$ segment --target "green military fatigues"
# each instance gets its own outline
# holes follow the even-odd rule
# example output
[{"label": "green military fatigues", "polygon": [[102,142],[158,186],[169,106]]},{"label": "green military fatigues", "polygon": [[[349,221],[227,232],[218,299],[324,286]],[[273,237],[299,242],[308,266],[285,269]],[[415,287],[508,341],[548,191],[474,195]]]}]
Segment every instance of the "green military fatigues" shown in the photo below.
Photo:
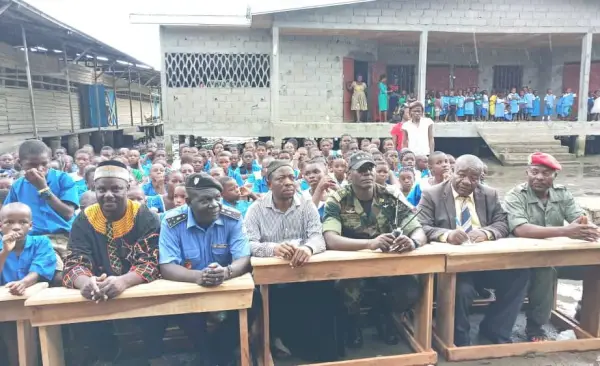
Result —
[{"label": "green military fatigues", "polygon": [[[399,228],[408,223],[403,234],[408,235],[421,226],[415,217],[409,224],[408,222],[414,216],[411,206],[401,194],[397,194],[380,185],[376,185],[371,211],[369,215],[365,212],[361,203],[355,196],[351,184],[330,195],[326,202],[323,223],[323,231],[336,233],[345,237],[356,239],[372,239],[382,234],[391,233],[395,228],[396,214],[398,214]],[[419,287],[415,276],[400,276],[398,277],[386,277],[376,278],[372,281],[380,294],[391,301],[385,301],[380,305],[391,311],[407,311],[419,299]],[[362,279],[354,279],[352,280],[340,280],[337,285],[342,294],[344,303],[350,315],[355,315],[359,313],[363,289],[366,282]]]},{"label": "green military fatigues", "polygon": [[[564,226],[565,222],[571,223],[581,216],[585,214],[575,201],[571,193],[562,185],[554,184],[549,191],[549,197],[545,205],[529,187],[526,182],[517,186],[507,193],[504,203],[505,210],[508,214],[509,229],[511,233],[520,225],[529,224],[546,227],[557,227]],[[531,270],[530,284],[528,293],[529,303],[529,308],[526,315],[528,323],[540,326],[545,324],[549,321],[554,300],[554,285],[556,281],[556,270],[552,268],[536,268]]]}]

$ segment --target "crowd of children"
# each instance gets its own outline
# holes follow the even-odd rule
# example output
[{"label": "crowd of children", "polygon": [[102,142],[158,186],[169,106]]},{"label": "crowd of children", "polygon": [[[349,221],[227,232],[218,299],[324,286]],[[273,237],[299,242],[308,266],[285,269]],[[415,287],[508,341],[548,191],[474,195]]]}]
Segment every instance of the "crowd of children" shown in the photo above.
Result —
[{"label": "crowd of children", "polygon": [[[425,116],[437,122],[479,121],[551,121],[554,115],[559,120],[571,120],[575,117],[573,110],[576,96],[569,87],[559,96],[554,95],[551,89],[547,90],[545,95],[539,95],[538,91],[527,87],[518,90],[514,88],[504,91],[492,90],[490,94],[485,90],[480,91],[476,86],[462,90],[426,91]],[[409,116],[404,113],[406,106],[416,99],[411,95],[403,91],[392,113],[391,122],[398,122],[407,120]],[[600,92],[590,92],[588,99],[589,109],[588,120],[596,120],[600,112],[592,113],[595,100],[600,97]]]}]

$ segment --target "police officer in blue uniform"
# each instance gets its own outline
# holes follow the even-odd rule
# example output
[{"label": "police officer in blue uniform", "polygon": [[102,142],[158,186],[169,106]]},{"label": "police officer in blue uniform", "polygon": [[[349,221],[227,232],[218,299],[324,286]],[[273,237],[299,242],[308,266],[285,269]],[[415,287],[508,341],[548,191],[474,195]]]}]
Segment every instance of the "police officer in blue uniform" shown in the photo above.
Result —
[{"label": "police officer in blue uniform", "polygon": [[[159,243],[159,262],[162,275],[167,280],[196,283],[201,286],[212,287],[219,286],[225,281],[242,275],[250,271],[250,245],[242,221],[241,212],[221,204],[221,185],[207,173],[195,173],[186,178],[187,205],[169,211],[162,222]],[[195,344],[201,355],[203,366],[227,365],[233,362],[235,348],[237,344],[237,312],[224,312],[217,314],[188,314],[179,322],[184,331]],[[207,333],[207,322],[218,325],[215,332]]]}]

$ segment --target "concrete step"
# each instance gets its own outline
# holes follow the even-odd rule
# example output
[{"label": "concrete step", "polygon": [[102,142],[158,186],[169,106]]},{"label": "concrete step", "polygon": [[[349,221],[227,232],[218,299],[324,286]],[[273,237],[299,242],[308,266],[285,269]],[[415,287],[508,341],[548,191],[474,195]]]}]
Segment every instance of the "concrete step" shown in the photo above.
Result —
[{"label": "concrete step", "polygon": [[557,145],[549,146],[540,146],[537,144],[534,146],[530,144],[510,145],[505,144],[503,145],[488,144],[491,150],[497,153],[526,153],[530,154],[538,151],[550,154],[552,155],[564,153],[568,153],[570,149],[566,146]]},{"label": "concrete step", "polygon": [[[563,171],[570,168],[575,168],[580,167],[581,163],[575,160],[571,160],[567,161],[560,161],[560,163],[563,169]],[[503,162],[502,163],[503,166],[524,166],[528,165],[527,161],[507,160]],[[575,158],[570,158],[573,159]]]},{"label": "concrete step", "polygon": [[[501,152],[497,154],[497,157],[503,165],[525,165],[528,163],[528,159],[531,153],[503,153]],[[560,163],[567,162],[576,161],[576,157],[574,154],[568,153],[560,153],[552,154]]]},{"label": "concrete step", "polygon": [[479,135],[485,140],[490,141],[514,142],[531,141],[552,141],[556,140],[555,135],[551,134],[543,133],[537,133],[529,131],[515,131],[511,133],[499,134],[492,134],[484,133]]}]

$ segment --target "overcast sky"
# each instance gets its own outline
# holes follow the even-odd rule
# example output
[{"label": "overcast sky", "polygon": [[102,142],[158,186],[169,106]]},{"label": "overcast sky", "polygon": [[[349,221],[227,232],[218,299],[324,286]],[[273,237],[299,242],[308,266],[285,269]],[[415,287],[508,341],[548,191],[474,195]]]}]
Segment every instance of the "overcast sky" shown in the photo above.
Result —
[{"label": "overcast sky", "polygon": [[346,0],[224,0],[220,1],[204,0],[104,0],[97,2],[81,0],[25,0],[29,3],[53,17],[118,49],[123,51],[157,69],[160,69],[160,51],[158,35],[158,25],[130,24],[129,15],[133,13],[144,14],[183,14],[206,15],[244,15],[249,2],[254,12],[319,5],[330,3],[339,3],[350,2]]}]

